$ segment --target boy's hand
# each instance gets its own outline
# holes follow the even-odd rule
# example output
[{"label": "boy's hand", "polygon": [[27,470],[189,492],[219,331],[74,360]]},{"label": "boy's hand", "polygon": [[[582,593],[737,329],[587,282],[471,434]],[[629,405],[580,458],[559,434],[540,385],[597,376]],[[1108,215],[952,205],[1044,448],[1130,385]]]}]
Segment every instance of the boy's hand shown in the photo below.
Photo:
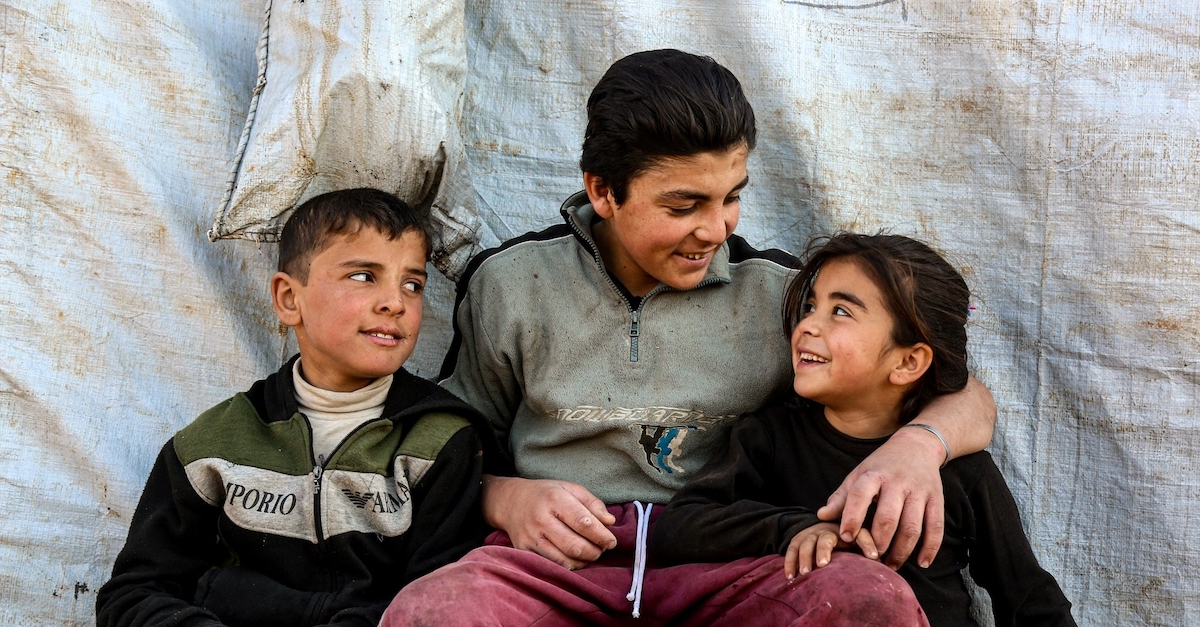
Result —
[{"label": "boy's hand", "polygon": [[[931,563],[941,544],[944,530],[944,502],[939,468],[944,454],[940,444],[930,435],[918,429],[901,429],[850,473],[817,514],[820,519],[828,521],[841,517],[840,532],[842,541],[847,542],[855,538],[861,529],[869,505],[878,501],[870,533],[878,550],[887,553],[885,563],[895,571],[909,558],[924,530],[924,540],[917,562],[924,568]],[[932,452],[928,455],[913,453],[926,448]],[[924,439],[932,440],[933,448]]]},{"label": "boy's hand", "polygon": [[578,484],[555,480],[534,480],[511,477],[484,476],[483,511],[488,524],[507,533],[515,548],[532,551],[569,569],[578,569],[599,558],[603,551],[616,546],[616,538],[606,527],[616,522],[602,501]]},{"label": "boy's hand", "polygon": [[790,542],[785,555],[784,572],[787,579],[792,580],[798,575],[802,577],[816,569],[829,564],[833,550],[849,549],[855,546],[869,559],[878,559],[878,552],[870,534],[866,529],[859,529],[854,546],[840,539],[838,524],[825,522],[813,525],[796,534]]}]

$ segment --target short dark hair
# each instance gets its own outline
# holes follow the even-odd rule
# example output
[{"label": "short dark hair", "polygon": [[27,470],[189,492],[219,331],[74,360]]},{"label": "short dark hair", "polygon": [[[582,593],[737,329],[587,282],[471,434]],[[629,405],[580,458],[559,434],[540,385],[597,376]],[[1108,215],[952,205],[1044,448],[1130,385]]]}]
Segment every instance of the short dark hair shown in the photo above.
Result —
[{"label": "short dark hair", "polygon": [[313,257],[319,254],[329,246],[333,236],[355,233],[365,226],[376,230],[391,240],[410,232],[418,234],[425,245],[427,259],[430,251],[430,238],[426,219],[393,194],[369,187],[323,193],[302,203],[286,222],[279,239],[278,270],[294,277],[303,284],[307,282],[309,266]]},{"label": "short dark hair", "polygon": [[960,274],[941,256],[926,244],[904,236],[881,234],[872,236],[852,233],[839,233],[827,238],[817,238],[810,243],[804,266],[788,287],[784,297],[782,314],[785,335],[790,336],[804,314],[804,307],[819,270],[826,262],[841,258],[852,259],[871,278],[883,294],[885,306],[893,318],[892,340],[899,346],[910,346],[923,342],[932,348],[933,358],[931,366],[905,398],[900,417],[902,423],[908,423],[933,397],[963,389],[968,381],[966,324],[969,313],[969,288]]},{"label": "short dark hair", "polygon": [[670,49],[634,53],[616,61],[594,87],[587,104],[588,123],[583,143],[580,166],[583,171],[598,176],[608,185],[618,203],[624,202],[629,182],[664,158],[688,156],[704,152],[729,150],[743,144],[752,151],[756,142],[755,113],[744,95],[738,78],[711,58]]}]

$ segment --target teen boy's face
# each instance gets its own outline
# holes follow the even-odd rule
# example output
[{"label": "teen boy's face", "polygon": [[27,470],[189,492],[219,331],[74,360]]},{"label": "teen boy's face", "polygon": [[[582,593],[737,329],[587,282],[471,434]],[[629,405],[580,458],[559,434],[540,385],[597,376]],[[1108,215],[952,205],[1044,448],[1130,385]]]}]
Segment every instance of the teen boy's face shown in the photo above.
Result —
[{"label": "teen boy's face", "polygon": [[677,289],[692,289],[703,279],[715,253],[734,230],[739,218],[739,194],[748,182],[746,163],[749,150],[743,145],[727,151],[704,152],[689,156],[666,159],[630,181],[624,203],[618,204],[607,186],[595,176],[585,173],[585,185],[594,208],[603,221],[596,225],[595,236],[607,269],[634,295],[645,295],[660,282]]},{"label": "teen boy's face", "polygon": [[426,280],[426,247],[419,235],[409,231],[391,240],[373,228],[363,227],[356,233],[334,236],[332,244],[311,259],[307,285],[284,273],[277,273],[272,282],[277,311],[285,324],[294,327],[300,349],[302,375],[311,385],[333,391],[353,391],[363,387],[375,379],[396,372],[411,354],[418,338],[423,309],[422,295]]}]

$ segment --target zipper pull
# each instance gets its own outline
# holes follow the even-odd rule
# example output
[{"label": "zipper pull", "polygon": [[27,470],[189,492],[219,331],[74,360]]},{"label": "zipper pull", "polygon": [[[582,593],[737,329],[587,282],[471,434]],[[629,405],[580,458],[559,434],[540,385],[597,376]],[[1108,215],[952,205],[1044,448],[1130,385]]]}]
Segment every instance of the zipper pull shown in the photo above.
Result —
[{"label": "zipper pull", "polygon": [[638,342],[639,332],[638,328],[639,322],[639,311],[633,311],[631,314],[631,324],[629,334],[631,339],[630,360],[632,362],[638,362]]},{"label": "zipper pull", "polygon": [[319,465],[315,465],[313,470],[314,474],[314,494],[319,495],[321,491],[321,479],[323,472],[323,467]]}]

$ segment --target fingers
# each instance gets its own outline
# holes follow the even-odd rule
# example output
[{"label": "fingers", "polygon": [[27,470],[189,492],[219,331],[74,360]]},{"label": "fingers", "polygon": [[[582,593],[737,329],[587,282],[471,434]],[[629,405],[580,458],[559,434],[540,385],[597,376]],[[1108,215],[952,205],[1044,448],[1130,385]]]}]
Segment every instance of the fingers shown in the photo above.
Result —
[{"label": "fingers", "polygon": [[817,514],[819,520],[826,521],[836,521],[841,517],[846,501],[845,479],[843,483],[827,500],[827,504],[818,509]]},{"label": "fingers", "polygon": [[789,581],[798,576],[804,577],[815,569],[828,565],[832,556],[832,552],[840,545],[835,525],[818,525],[804,530],[793,537],[785,554],[784,571],[785,576]]},{"label": "fingers", "polygon": [[515,548],[532,551],[569,569],[580,568],[598,558],[605,549],[614,547],[617,540],[604,524],[616,521],[603,508],[603,503],[583,487],[568,482],[521,479],[499,484],[505,489],[503,503],[498,503],[500,493],[492,498],[494,507],[506,509],[503,528],[508,534]]},{"label": "fingers", "polygon": [[944,536],[944,503],[942,494],[936,493],[926,502],[924,522],[924,540],[918,558],[918,564],[923,568],[928,568],[937,554]]},{"label": "fingers", "polygon": [[885,562],[889,567],[895,570],[905,563],[919,540],[926,510],[926,498],[920,494],[912,494],[903,505],[903,510],[900,515],[898,526]]},{"label": "fingers", "polygon": [[864,556],[874,560],[879,560],[879,552],[869,531],[865,528],[860,530],[856,536],[855,543]]},{"label": "fingers", "polygon": [[520,527],[508,533],[515,548],[532,551],[565,567],[572,569],[579,568],[598,558],[604,550],[578,534],[560,518],[561,512],[551,506],[536,512]]},{"label": "fingers", "polygon": [[789,544],[785,559],[784,568],[785,576],[789,581],[794,579],[798,576],[804,576],[813,570],[813,558],[818,535],[807,530],[796,535]]},{"label": "fingers", "polygon": [[907,493],[892,486],[891,489],[884,490],[881,488],[876,509],[871,527],[871,534],[876,545],[881,552],[888,552],[892,542],[898,526],[901,514],[906,510]]},{"label": "fingers", "polygon": [[788,548],[785,554],[784,573],[787,580],[791,581],[797,577],[799,565],[799,557],[798,553],[801,534],[797,534],[789,544]]},{"label": "fingers", "polygon": [[[852,481],[850,476],[838,490],[845,489],[847,496],[841,519],[840,532],[842,540],[848,543],[852,543],[860,530],[867,514],[867,510],[881,492],[882,484],[881,476],[874,472],[865,472],[852,479],[853,483],[847,486],[847,482]],[[888,533],[881,543],[881,537],[875,533],[875,542],[878,547],[885,548],[892,534]],[[875,525],[879,525],[879,514],[877,511],[875,519]]]},{"label": "fingers", "polygon": [[560,519],[576,533],[600,549],[610,549],[616,547],[616,538],[606,526],[615,524],[616,520],[602,501],[578,484],[568,483],[563,487],[575,502],[566,503]]},{"label": "fingers", "polygon": [[532,551],[552,561],[569,570],[576,570],[584,567],[593,560],[577,559],[570,557],[559,548],[549,537],[541,536],[535,543],[529,546],[517,546],[514,542],[514,547]]},{"label": "fingers", "polygon": [[608,511],[607,506],[602,500],[595,496],[582,486],[577,484],[564,482],[564,488],[569,492],[605,526],[615,524],[616,520],[615,516]]},{"label": "fingers", "polygon": [[[814,555],[810,562],[817,568],[823,567],[829,565],[834,548],[838,545],[839,539],[837,533],[830,531],[818,534],[814,549]],[[808,574],[806,572],[801,574]]]}]

